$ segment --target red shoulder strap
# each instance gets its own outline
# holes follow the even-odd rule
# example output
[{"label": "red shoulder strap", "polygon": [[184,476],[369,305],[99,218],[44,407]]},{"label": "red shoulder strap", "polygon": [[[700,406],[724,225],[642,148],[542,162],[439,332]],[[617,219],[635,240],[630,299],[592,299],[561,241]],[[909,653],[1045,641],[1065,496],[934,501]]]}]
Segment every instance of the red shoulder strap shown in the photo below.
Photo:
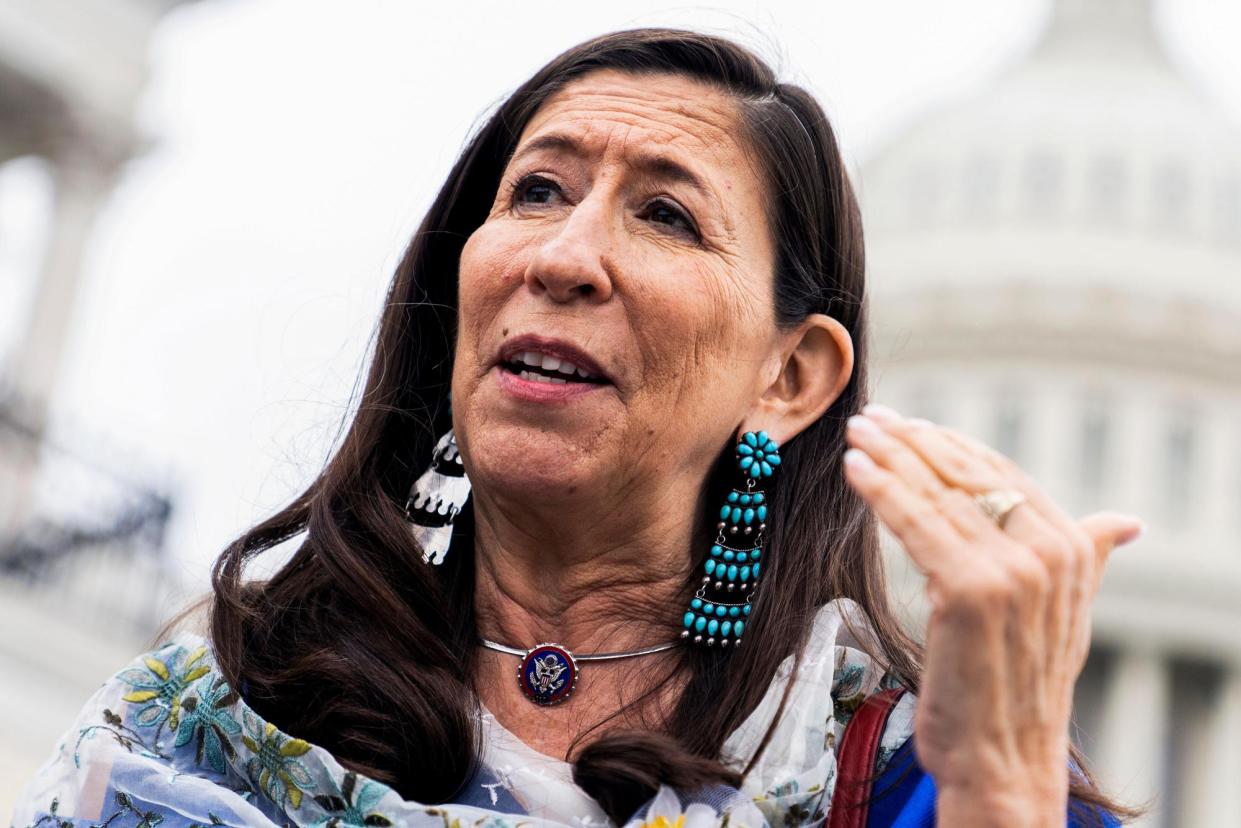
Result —
[{"label": "red shoulder strap", "polygon": [[880,740],[889,715],[905,691],[901,688],[893,688],[873,694],[865,699],[845,728],[838,751],[835,790],[831,804],[827,828],[866,828],[875,766]]}]

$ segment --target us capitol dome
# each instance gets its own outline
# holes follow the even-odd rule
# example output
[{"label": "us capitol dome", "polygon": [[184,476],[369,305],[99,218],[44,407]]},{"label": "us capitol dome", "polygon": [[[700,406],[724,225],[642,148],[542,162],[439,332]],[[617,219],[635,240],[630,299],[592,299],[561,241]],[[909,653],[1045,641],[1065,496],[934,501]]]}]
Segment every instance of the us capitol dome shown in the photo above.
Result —
[{"label": "us capitol dome", "polygon": [[[1142,515],[1149,527],[1139,542],[1114,552],[1095,609],[1092,654],[1078,686],[1074,733],[1110,792],[1131,803],[1156,797],[1143,825],[1241,825],[1241,450],[1241,128],[1175,67],[1163,49],[1149,0],[1081,0],[1056,4],[1046,31],[1031,52],[970,97],[925,118],[867,159],[855,177],[864,214],[874,331],[874,399],[974,434],[1015,459],[1075,516],[1103,507]],[[919,576],[894,544],[889,544],[889,573],[913,620],[925,613]]]}]

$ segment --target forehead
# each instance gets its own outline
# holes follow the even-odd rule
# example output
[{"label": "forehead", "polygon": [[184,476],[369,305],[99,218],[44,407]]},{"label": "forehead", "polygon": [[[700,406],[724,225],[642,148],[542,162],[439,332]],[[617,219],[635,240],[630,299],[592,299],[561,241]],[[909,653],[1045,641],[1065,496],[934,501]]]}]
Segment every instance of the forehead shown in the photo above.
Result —
[{"label": "forehead", "polygon": [[756,170],[739,136],[740,116],[735,102],[724,92],[704,82],[671,73],[634,74],[604,68],[574,80],[545,101],[526,126],[516,152],[542,137],[553,134],[570,136],[588,152],[614,154],[622,158],[656,148],[680,162],[691,161],[699,169],[717,178],[723,173],[752,176]]}]

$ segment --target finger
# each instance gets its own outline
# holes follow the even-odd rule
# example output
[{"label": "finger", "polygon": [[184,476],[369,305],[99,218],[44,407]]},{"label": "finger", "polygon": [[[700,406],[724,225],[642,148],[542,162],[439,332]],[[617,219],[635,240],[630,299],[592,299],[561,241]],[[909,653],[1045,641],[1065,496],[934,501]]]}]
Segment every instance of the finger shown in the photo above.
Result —
[{"label": "finger", "polygon": [[[1074,520],[1058,506],[1025,471],[1013,461],[980,441],[953,429],[916,418],[906,419],[890,409],[884,409],[892,415],[884,424],[889,431],[904,440],[950,484],[975,492],[982,492],[1002,488],[1015,489],[1025,495],[1030,506],[1047,523],[1067,539],[1078,556],[1085,556],[1089,551],[1089,541]],[[1006,523],[1006,529],[1014,530],[1028,524],[1029,510],[1019,516],[1015,510]],[[1053,559],[1052,564],[1059,568],[1060,561]],[[1081,562],[1077,562],[1077,569],[1081,569]]]},{"label": "finger", "polygon": [[[909,444],[947,483],[980,493],[994,489],[1016,489],[1028,499],[1014,508],[1005,519],[1003,532],[1025,548],[1015,553],[1009,563],[1021,573],[1029,588],[1026,596],[1039,606],[1035,611],[1051,642],[1071,639],[1088,607],[1087,585],[1093,570],[1089,537],[1066,515],[1058,514],[1058,507],[1046,508],[1035,497],[1032,481],[1015,463],[989,447],[954,430],[918,418],[906,419],[893,410],[880,407],[886,430]],[[1050,674],[1060,673],[1059,662],[1064,655],[1062,648],[1051,648],[1044,669]]]},{"label": "finger", "polygon": [[966,540],[950,521],[926,498],[914,492],[902,478],[877,464],[867,453],[858,448],[851,448],[844,453],[845,478],[894,535],[916,564],[925,572],[936,572],[968,564],[964,551],[967,545]]},{"label": "finger", "polygon": [[1079,526],[1092,540],[1096,558],[1095,577],[1092,587],[1092,594],[1098,587],[1105,566],[1113,550],[1118,546],[1132,542],[1140,536],[1145,527],[1143,521],[1135,516],[1117,512],[1106,511],[1094,513],[1083,517],[1079,522]]},{"label": "finger", "polygon": [[[893,412],[884,422],[884,430],[920,459],[941,483],[973,493],[981,493],[998,489],[1014,489],[1026,494],[1025,476],[1016,466],[1011,470],[997,466],[982,452],[952,439],[958,432],[925,420],[903,418]],[[1004,531],[1039,548],[1047,547],[1054,540],[1054,532],[1068,527],[1052,519],[1036,504],[1029,506],[1023,503],[1014,509],[1005,520]],[[983,520],[992,521],[977,507],[975,511]]]},{"label": "finger", "polygon": [[901,478],[912,491],[925,498],[938,508],[966,538],[973,539],[990,535],[994,528],[993,524],[972,502],[967,505],[958,495],[963,493],[958,490],[951,492],[934,470],[905,442],[887,433],[882,427],[869,417],[856,415],[847,421],[846,437],[851,445],[860,449],[880,466]]},{"label": "finger", "polygon": [[946,439],[968,450],[975,452],[997,471],[1015,482],[1014,486],[1025,494],[1034,507],[1049,521],[1067,533],[1076,523],[1073,518],[1061,509],[1036,480],[1025,472],[1015,461],[972,436],[956,430],[941,427]]},{"label": "finger", "polygon": [[1061,587],[1056,591],[1051,619],[1053,640],[1074,639],[1074,648],[1067,652],[1069,669],[1079,670],[1089,644],[1089,624],[1090,608],[1101,577],[1101,565],[1098,561],[1094,543],[1083,527],[1062,509],[1033,478],[1024,472],[1015,461],[967,434],[951,429],[942,429],[945,438],[963,448],[974,452],[995,469],[1014,481],[1013,486],[1027,496],[1027,502],[1016,508],[1007,522],[1010,526],[1033,513],[1038,513],[1059,536],[1061,543],[1049,540],[1035,547]]}]

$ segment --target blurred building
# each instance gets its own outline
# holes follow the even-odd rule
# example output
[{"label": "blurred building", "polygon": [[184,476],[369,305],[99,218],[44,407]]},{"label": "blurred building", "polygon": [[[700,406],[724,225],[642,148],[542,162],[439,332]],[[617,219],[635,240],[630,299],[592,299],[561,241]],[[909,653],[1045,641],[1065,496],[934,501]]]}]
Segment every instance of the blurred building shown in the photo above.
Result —
[{"label": "blurred building", "polygon": [[[1111,792],[1135,803],[1157,795],[1145,826],[1241,826],[1241,395],[1241,131],[1172,66],[1161,47],[1148,0],[1060,0],[1037,48],[977,95],[924,119],[872,157],[857,176],[865,213],[875,324],[876,399],[978,436],[1014,458],[1076,515],[1104,507],[1131,511],[1147,519],[1147,534],[1112,558],[1095,610],[1093,652],[1077,689],[1076,734]],[[893,546],[892,568],[914,619],[924,612],[918,576]]]},{"label": "blurred building", "polygon": [[175,3],[171,0],[40,0],[0,0],[0,561],[0,755],[0,818],[7,819],[16,793],[51,750],[78,709],[103,679],[146,645],[163,613],[163,532],[170,513],[170,499],[115,449],[106,451],[107,424],[88,423],[64,444],[49,437],[49,417],[65,345],[73,322],[84,253],[95,220],[127,161],[144,148],[135,126],[135,106],[146,78],[146,43],[154,25]]}]

